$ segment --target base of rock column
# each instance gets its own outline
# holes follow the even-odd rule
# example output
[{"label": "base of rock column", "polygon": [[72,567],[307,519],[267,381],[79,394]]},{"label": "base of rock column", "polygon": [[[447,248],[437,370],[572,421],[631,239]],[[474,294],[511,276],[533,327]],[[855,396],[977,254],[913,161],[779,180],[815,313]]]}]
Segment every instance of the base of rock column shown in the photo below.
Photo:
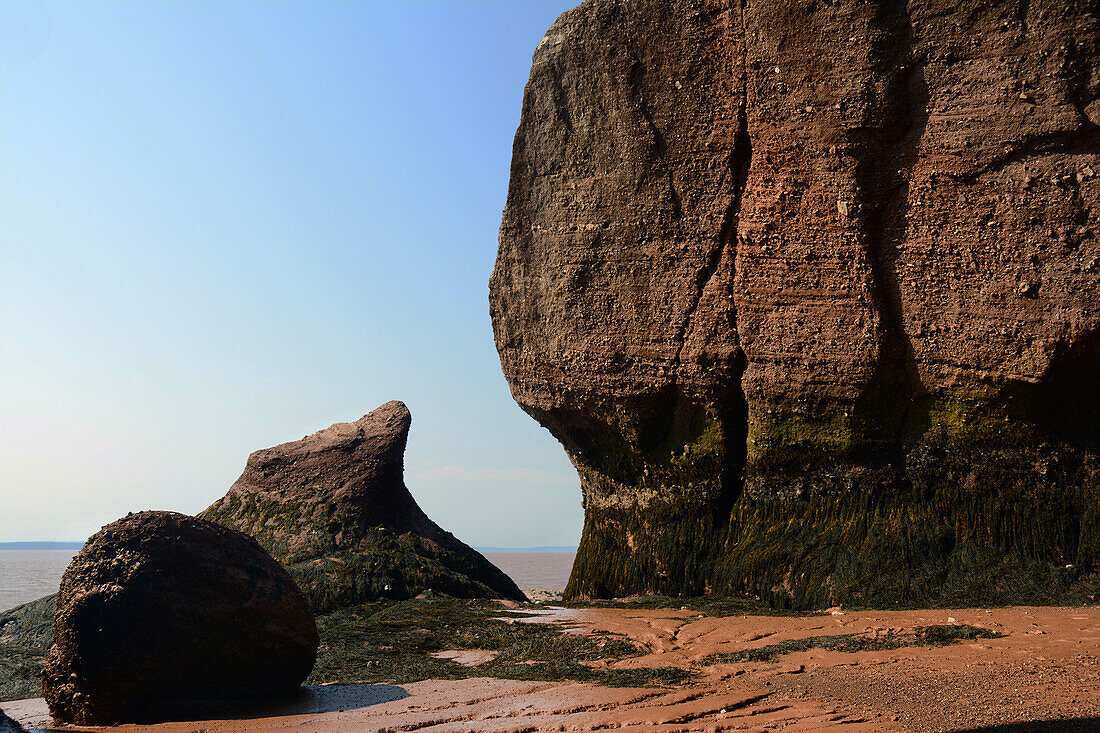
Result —
[{"label": "base of rock column", "polygon": [[811,609],[836,605],[882,607],[955,606],[1016,604],[1087,603],[1100,593],[1100,469],[1090,453],[1016,425],[980,420],[962,431],[930,430],[912,449],[893,458],[846,457],[807,448],[787,447],[781,457],[750,459],[743,490],[728,509],[677,507],[656,502],[642,508],[589,510],[566,598],[610,597],[649,593],[676,596],[712,594],[754,597],[776,608]]}]

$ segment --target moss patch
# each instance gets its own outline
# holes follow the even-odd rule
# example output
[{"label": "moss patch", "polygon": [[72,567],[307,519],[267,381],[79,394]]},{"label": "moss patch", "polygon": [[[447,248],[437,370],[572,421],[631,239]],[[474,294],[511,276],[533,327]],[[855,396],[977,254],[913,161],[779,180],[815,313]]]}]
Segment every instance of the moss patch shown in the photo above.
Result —
[{"label": "moss patch", "polygon": [[964,625],[936,625],[919,627],[911,634],[899,634],[891,632],[884,635],[872,636],[857,634],[816,636],[786,641],[762,647],[708,656],[704,661],[709,664],[751,662],[770,662],[785,654],[818,649],[841,652],[859,652],[888,650],[914,646],[943,646],[963,640],[1003,638],[1002,634],[986,629]]},{"label": "moss patch", "polygon": [[773,608],[757,599],[744,597],[702,596],[679,598],[663,595],[648,595],[611,599],[588,599],[563,602],[564,606],[571,608],[599,608],[637,610],[679,610],[706,615],[713,618],[736,616],[788,616],[797,617],[819,615],[817,611],[811,611]]},{"label": "moss patch", "polygon": [[569,581],[564,594],[566,599],[618,598],[638,594],[652,594],[672,596],[698,596],[710,594],[722,539],[726,535],[728,519],[718,511],[699,502],[681,505],[654,502],[644,507],[602,508],[590,506],[586,509],[584,529]]},{"label": "moss patch", "polygon": [[[488,601],[467,601],[445,598],[375,602],[341,610],[318,619],[322,648],[309,683],[383,682],[396,685],[426,679],[459,679],[482,676],[523,680],[575,680],[618,686],[682,683],[691,673],[673,667],[622,670],[594,669],[579,663],[583,661],[616,660],[639,655],[642,651],[626,640],[607,637],[567,634],[558,625],[513,623],[498,619],[517,615],[504,612],[499,604]],[[432,652],[456,649],[479,649],[499,652],[491,662],[470,668],[430,656]]]},{"label": "moss patch", "polygon": [[742,489],[728,503],[686,500],[683,486],[651,487],[649,503],[589,504],[577,560],[565,595],[567,599],[605,598],[654,593],[672,596],[719,595],[755,599],[778,608],[809,609],[837,605],[884,608],[1088,603],[1100,594],[1100,459],[1087,443],[1066,442],[1039,425],[1013,418],[1001,392],[976,387],[924,397],[913,409],[912,422],[919,427],[909,445],[891,447],[887,442],[846,444],[831,413],[801,422],[798,430],[780,431],[766,451],[751,452]]},{"label": "moss patch", "polygon": [[713,595],[759,602],[776,609],[817,609],[839,604],[855,608],[965,607],[1030,604],[1089,604],[1100,592],[1100,581],[1086,536],[1077,535],[1092,526],[1078,520],[1090,517],[1079,505],[1026,501],[1019,496],[975,495],[946,485],[928,496],[911,491],[896,496],[815,496],[793,501],[759,502],[743,496],[734,506],[726,525],[697,506],[683,510],[666,505],[620,511],[591,509],[565,598],[572,600],[621,597],[644,593],[677,596]]},{"label": "moss patch", "polygon": [[286,568],[307,597],[316,613],[325,614],[342,607],[384,598],[407,599],[427,589],[461,598],[499,597],[500,593],[477,579],[486,569],[475,566],[465,557],[411,532],[399,533],[385,527],[360,528],[352,517],[335,511],[332,504],[322,503],[311,505],[230,494],[201,514],[204,518],[251,535]]},{"label": "moss patch", "polygon": [[855,408],[849,404],[829,404],[815,408],[786,406],[771,407],[770,414],[756,416],[752,421],[748,435],[747,457],[750,462],[768,460],[793,446],[808,446],[831,453],[842,453],[850,449],[856,442],[851,415]]},{"label": "moss patch", "polygon": [[[627,640],[612,637],[568,634],[558,625],[511,623],[500,618],[523,616],[505,611],[499,603],[485,600],[465,600],[442,596],[401,601],[383,600],[342,609],[317,618],[321,641],[317,662],[307,683],[375,683],[404,684],[426,679],[459,679],[482,677],[524,680],[575,680],[617,686],[675,685],[691,679],[691,672],[669,667],[618,670],[591,668],[580,662],[612,661],[640,655],[645,652]],[[0,701],[41,696],[41,669],[52,638],[55,595],[0,613]],[[432,652],[454,649],[477,649],[498,651],[495,660],[470,668],[431,656]]]},{"label": "moss patch", "polygon": [[42,694],[41,675],[46,653],[52,640],[56,595],[52,595],[0,613],[0,701],[38,697]]}]

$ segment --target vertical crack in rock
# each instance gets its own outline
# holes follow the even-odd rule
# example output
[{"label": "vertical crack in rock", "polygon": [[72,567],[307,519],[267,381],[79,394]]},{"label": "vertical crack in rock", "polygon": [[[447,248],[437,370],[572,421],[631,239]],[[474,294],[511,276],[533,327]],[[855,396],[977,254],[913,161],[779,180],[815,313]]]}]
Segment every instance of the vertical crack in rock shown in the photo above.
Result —
[{"label": "vertical crack in rock", "polygon": [[[738,323],[736,303],[732,294],[736,268],[738,226],[752,160],[752,143],[749,132],[747,109],[747,64],[745,48],[733,61],[741,66],[736,71],[742,78],[741,96],[736,100],[736,124],[732,144],[719,185],[719,191],[729,185],[729,199],[726,203],[714,247],[696,274],[693,298],[686,311],[674,341],[676,350],[672,358],[674,383],[679,379],[684,350],[697,323],[696,318],[705,295],[718,275],[729,279],[722,290],[728,290],[726,304],[729,333],[738,341]],[[745,367],[745,354],[738,344],[733,353],[734,364],[727,365],[727,373],[716,387],[713,397],[725,451],[720,491],[714,498],[712,509],[718,524],[727,523],[733,504],[741,493],[747,450],[748,416],[746,399],[741,382]],[[744,2],[730,3],[728,14],[730,25],[738,24],[741,37],[745,39]],[[722,271],[722,259],[728,259],[728,271]],[[709,368],[705,362],[697,365],[702,370]],[[722,317],[711,312],[710,317]]]},{"label": "vertical crack in rock", "polygon": [[[706,289],[717,272],[723,257],[728,250],[731,264],[730,275],[731,284],[735,276],[736,242],[741,206],[743,200],[752,158],[752,145],[748,128],[746,93],[743,89],[741,98],[738,102],[737,125],[723,180],[728,176],[731,183],[731,198],[725,209],[715,248],[697,274],[694,297],[686,312],[675,341],[677,348],[673,360],[674,367],[679,367],[684,347],[695,321],[695,316]],[[730,301],[730,329],[736,334],[737,321],[736,306],[731,296]],[[744,3],[738,2],[738,13],[742,36],[745,39]],[[745,52],[741,51],[742,79],[747,79]],[[742,369],[738,368],[738,383]]]},{"label": "vertical crack in rock", "polygon": [[874,83],[881,85],[881,97],[872,100],[865,114],[864,125],[849,132],[850,150],[855,159],[858,212],[863,224],[861,234],[871,276],[871,297],[878,320],[878,354],[873,377],[856,404],[856,421],[865,430],[862,439],[892,452],[913,402],[923,391],[911,341],[904,327],[903,303],[895,263],[907,237],[909,180],[927,120],[928,93],[920,60],[913,58],[913,31],[905,0],[897,0],[878,5],[873,21],[880,34],[872,47]]},{"label": "vertical crack in rock", "polygon": [[[740,55],[742,84],[742,93],[738,108],[738,125],[730,158],[730,171],[733,178],[733,196],[727,209],[720,232],[720,259],[722,252],[729,251],[730,264],[729,305],[730,330],[739,341],[737,304],[734,295],[734,283],[737,273],[737,241],[741,210],[752,162],[752,142],[748,125],[747,56],[748,35],[746,30],[745,13],[746,0],[738,0],[738,17],[743,45]],[[728,516],[743,488],[747,451],[748,429],[748,405],[742,381],[746,366],[745,354],[739,342],[735,354],[733,382],[728,389],[734,394],[728,395],[724,418],[726,437],[726,455],[724,483],[719,510]]]},{"label": "vertical crack in rock", "polygon": [[[737,232],[740,211],[752,158],[752,149],[749,135],[745,100],[741,99],[738,110],[738,124],[732,150],[728,159],[728,174],[732,182],[731,198],[725,210],[716,246],[698,273],[693,301],[688,308],[676,338],[677,348],[673,360],[676,367],[680,365],[682,352],[695,320],[695,316],[706,289],[717,272],[723,256],[729,251],[731,265],[730,276],[731,282],[736,273],[732,265],[735,261]],[[731,325],[736,333],[736,308],[731,297],[730,304],[730,315]]]}]

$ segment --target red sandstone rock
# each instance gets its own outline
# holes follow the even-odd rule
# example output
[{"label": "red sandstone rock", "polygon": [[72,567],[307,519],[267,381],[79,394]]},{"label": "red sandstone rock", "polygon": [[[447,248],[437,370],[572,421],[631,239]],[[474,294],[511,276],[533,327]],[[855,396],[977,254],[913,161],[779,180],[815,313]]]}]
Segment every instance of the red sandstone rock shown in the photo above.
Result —
[{"label": "red sandstone rock", "polygon": [[354,423],[340,423],[299,440],[256,452],[249,457],[245,470],[223,498],[204,511],[203,516],[252,535],[291,571],[318,613],[378,598],[409,598],[429,589],[458,597],[498,597],[526,600],[513,581],[477,552],[434,523],[421,510],[403,482],[403,457],[412,418],[404,403],[391,400]]},{"label": "red sandstone rock", "polygon": [[803,604],[918,599],[1003,597],[990,578],[1009,573],[1017,600],[1076,585],[1056,568],[1100,557],[1097,478],[1100,343],[1100,22],[1094,2],[968,3],[591,0],[560,17],[536,49],[517,137],[489,302],[502,366],[517,402],[559,438],[582,475],[586,529],[569,591],[573,595],[749,591]]},{"label": "red sandstone rock", "polygon": [[156,719],[194,700],[230,700],[277,697],[295,691],[312,669],[320,640],[309,605],[286,571],[249,536],[204,520],[170,512],[140,512],[108,525],[92,536],[65,571],[57,601],[53,640],[45,666],[43,692],[55,720],[82,725],[99,725]]}]

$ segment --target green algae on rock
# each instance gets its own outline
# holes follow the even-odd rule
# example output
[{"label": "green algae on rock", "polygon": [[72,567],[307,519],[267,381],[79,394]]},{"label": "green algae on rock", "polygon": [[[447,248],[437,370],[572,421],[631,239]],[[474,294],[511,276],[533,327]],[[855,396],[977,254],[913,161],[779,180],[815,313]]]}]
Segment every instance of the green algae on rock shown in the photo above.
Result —
[{"label": "green algae on rock", "polygon": [[225,495],[200,516],[250,534],[287,568],[318,613],[381,598],[407,599],[429,589],[457,597],[526,599],[515,583],[485,558],[431,521],[418,506],[403,482],[403,456],[412,419],[403,403],[391,400],[354,423],[337,424],[297,441],[252,453],[244,472]]},{"label": "green algae on rock", "polygon": [[37,697],[42,696],[42,668],[52,639],[57,596],[55,594],[0,612],[0,701]]},{"label": "green algae on rock", "polygon": [[497,262],[490,281],[490,309],[502,368],[517,402],[560,440],[580,474],[586,519],[567,599],[645,594],[745,594],[784,607],[1081,602],[1100,587],[1100,130],[1083,110],[1100,99],[1100,18],[1082,3],[962,6],[956,3],[762,2],[755,0],[589,0],[559,18],[536,49],[515,143]]},{"label": "green algae on rock", "polygon": [[[473,677],[553,681],[564,680],[585,681],[614,686],[634,686],[681,683],[693,677],[690,671],[669,667],[640,667],[628,669],[593,668],[585,663],[617,660],[642,655],[646,651],[628,640],[604,635],[571,633],[558,624],[515,622],[524,615],[521,609],[504,609],[495,601],[432,597],[398,601],[386,600],[344,608],[318,619],[322,648],[310,682],[316,684],[336,682],[368,682],[402,684],[428,679],[463,679]],[[471,668],[431,655],[445,650],[478,650],[496,652],[490,660]]]},{"label": "green algae on rock", "polygon": [[812,649],[852,653],[856,652],[889,650],[915,646],[944,646],[965,640],[1002,638],[1003,634],[988,629],[965,625],[918,626],[912,633],[897,633],[892,630],[880,635],[852,634],[812,636],[734,652],[716,654],[705,658],[705,663],[770,662],[785,654],[806,651]]}]

